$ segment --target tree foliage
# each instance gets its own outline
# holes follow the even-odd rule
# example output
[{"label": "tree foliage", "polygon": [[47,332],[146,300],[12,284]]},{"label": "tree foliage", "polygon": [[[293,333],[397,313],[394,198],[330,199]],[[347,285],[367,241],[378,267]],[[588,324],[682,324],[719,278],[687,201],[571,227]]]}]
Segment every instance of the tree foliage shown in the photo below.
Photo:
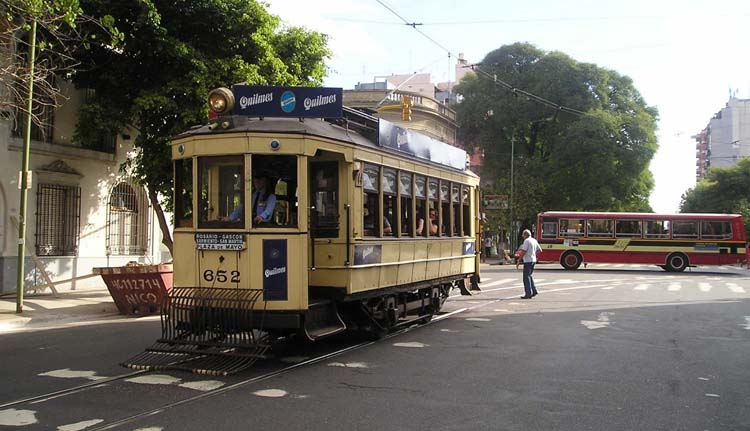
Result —
[{"label": "tree foliage", "polygon": [[[514,218],[530,225],[539,211],[550,210],[649,211],[648,197],[653,186],[653,179],[648,167],[657,148],[656,131],[657,110],[647,105],[628,77],[590,64],[577,62],[561,52],[545,52],[529,44],[519,43],[502,47],[488,54],[474,74],[467,74],[456,90],[465,99],[457,107],[461,141],[478,145],[484,153],[483,180],[492,184],[489,191],[508,195],[510,190],[511,145],[514,150],[514,188],[513,198]],[[511,86],[544,98],[551,103],[540,103],[496,82],[495,77]],[[580,116],[559,106],[583,112]]]},{"label": "tree foliage", "polygon": [[72,51],[88,38],[80,30],[80,25],[85,22],[89,28],[96,28],[108,40],[110,45],[116,45],[119,35],[111,25],[111,18],[103,14],[99,19],[83,14],[78,0],[0,0],[0,43],[3,51],[4,61],[0,62],[0,111],[19,113],[23,116],[29,115],[27,104],[28,96],[28,84],[32,78],[29,66],[29,57],[32,23],[36,23],[36,31],[33,106],[31,116],[34,123],[41,127],[45,127],[39,115],[42,111],[57,107],[63,102],[55,76],[64,76],[74,70],[78,63]]},{"label": "tree foliage", "polygon": [[750,217],[750,159],[745,158],[738,161],[737,166],[726,168],[716,167],[709,169],[705,178],[698,182],[696,186],[683,193],[679,211],[687,213],[723,213],[742,214]]},{"label": "tree foliage", "polygon": [[[206,96],[211,89],[241,82],[252,84],[319,86],[326,71],[324,60],[330,56],[325,35],[299,28],[282,27],[278,18],[267,13],[261,3],[249,0],[80,0],[84,11],[91,14],[107,13],[113,16],[114,24],[123,35],[122,49],[92,45],[78,53],[84,64],[83,70],[75,75],[74,81],[78,87],[96,90],[95,95],[81,108],[75,139],[82,144],[109,136],[129,125],[139,131],[134,145],[140,150],[131,163],[137,177],[148,189],[155,205],[157,192],[163,196],[167,209],[171,208],[172,182],[169,139],[193,125],[204,123],[207,116]],[[165,222],[161,219],[162,232],[172,248]]]}]

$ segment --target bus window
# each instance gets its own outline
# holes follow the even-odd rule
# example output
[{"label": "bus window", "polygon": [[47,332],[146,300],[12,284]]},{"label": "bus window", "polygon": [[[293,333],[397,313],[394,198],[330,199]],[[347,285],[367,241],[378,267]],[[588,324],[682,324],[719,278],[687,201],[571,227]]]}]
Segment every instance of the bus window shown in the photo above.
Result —
[{"label": "bus window", "polygon": [[704,239],[732,239],[732,234],[731,223],[728,221],[701,221],[701,237]]},{"label": "bus window", "polygon": [[461,236],[461,224],[460,205],[460,201],[459,186],[454,183],[451,186],[451,214],[453,221],[453,226],[452,231],[454,236]]},{"label": "bus window", "polygon": [[397,193],[396,171],[392,169],[384,169],[382,179],[383,201],[383,236],[393,236],[397,229],[396,205]]},{"label": "bus window", "polygon": [[445,236],[451,236],[451,221],[450,217],[451,213],[450,188],[448,181],[441,180],[440,185],[440,206],[439,225],[441,234]]},{"label": "bus window", "polygon": [[425,177],[417,175],[415,178],[415,192],[414,194],[416,202],[416,228],[415,232],[416,236],[427,236],[427,228],[429,221],[427,209],[426,192],[426,181]]},{"label": "bus window", "polygon": [[615,226],[616,230],[616,237],[641,237],[641,220],[616,220]]},{"label": "bus window", "polygon": [[[266,155],[252,156],[252,183],[253,187],[250,204],[253,226],[262,227],[296,227],[298,210],[297,193],[297,160],[296,156]],[[325,180],[334,183],[337,170],[334,164],[331,172],[327,173],[327,177],[320,176]]]},{"label": "bus window", "polygon": [[470,188],[467,186],[461,186],[462,204],[462,225],[463,229],[462,232],[463,236],[471,236],[471,223],[470,200]]},{"label": "bus window", "polygon": [[679,238],[698,239],[698,221],[692,221],[674,220],[672,223],[673,234],[673,238]]},{"label": "bus window", "polygon": [[646,229],[644,235],[647,238],[670,238],[670,220],[645,220],[646,225]]},{"label": "bus window", "polygon": [[439,191],[438,184],[438,180],[433,178],[429,178],[428,183],[428,192],[429,210],[431,214],[434,213],[434,216],[430,215],[425,224],[425,229],[429,231],[429,235],[431,236],[440,234],[440,219],[438,199]]},{"label": "bus window", "polygon": [[542,239],[557,239],[557,226],[558,226],[557,222],[542,222]]},{"label": "bus window", "polygon": [[193,227],[193,159],[181,159],[175,161],[174,172],[175,170],[175,197],[175,227]]},{"label": "bus window", "polygon": [[314,207],[311,212],[311,227],[313,236],[319,238],[333,238],[338,237],[339,233],[338,186],[338,167],[337,162],[318,162],[310,164],[311,192],[312,197],[311,202]]},{"label": "bus window", "polygon": [[198,227],[221,227],[244,228],[244,156],[238,156],[206,157],[199,158],[199,210],[200,210]]},{"label": "bus window", "polygon": [[399,172],[399,187],[401,219],[400,229],[400,236],[410,236],[413,228],[414,216],[412,192],[412,173]]},{"label": "bus window", "polygon": [[613,237],[613,220],[609,219],[587,219],[587,237]]},{"label": "bus window", "polygon": [[377,236],[379,223],[377,222],[377,218],[379,211],[378,202],[379,204],[379,192],[378,188],[379,180],[379,167],[372,165],[365,165],[363,171],[363,188],[364,192],[363,201],[363,236]]},{"label": "bus window", "polygon": [[559,232],[561,237],[580,237],[584,236],[584,219],[560,219],[560,228]]}]

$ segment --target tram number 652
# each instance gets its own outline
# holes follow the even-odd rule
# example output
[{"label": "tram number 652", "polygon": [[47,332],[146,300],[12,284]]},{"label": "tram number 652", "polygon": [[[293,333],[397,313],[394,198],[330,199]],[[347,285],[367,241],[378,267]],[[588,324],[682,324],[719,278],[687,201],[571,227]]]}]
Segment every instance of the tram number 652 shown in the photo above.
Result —
[{"label": "tram number 652", "polygon": [[213,270],[205,270],[203,273],[203,280],[210,282],[216,281],[220,283],[226,283],[229,275],[231,283],[240,283],[240,272],[236,270],[229,271],[225,270],[218,270],[214,272]]}]

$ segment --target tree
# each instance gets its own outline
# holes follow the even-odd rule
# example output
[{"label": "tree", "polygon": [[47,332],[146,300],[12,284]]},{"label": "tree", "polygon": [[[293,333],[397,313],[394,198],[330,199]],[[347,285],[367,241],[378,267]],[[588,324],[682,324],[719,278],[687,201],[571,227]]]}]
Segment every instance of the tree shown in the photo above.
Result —
[{"label": "tree", "polygon": [[[750,215],[750,158],[739,159],[737,166],[725,168],[716,167],[709,169],[705,178],[698,182],[695,187],[688,190],[683,194],[679,211],[687,213],[731,213],[742,214],[746,217]],[[750,233],[747,231],[750,227],[746,225],[746,233]]]},{"label": "tree", "polygon": [[81,144],[115,134],[129,126],[139,131],[134,144],[139,151],[129,164],[138,180],[146,186],[152,206],[156,209],[165,245],[172,251],[172,240],[159,196],[168,211],[172,206],[172,174],[169,142],[171,137],[186,130],[190,126],[203,123],[207,117],[206,96],[211,89],[240,82],[252,84],[319,86],[326,71],[324,60],[330,56],[325,35],[298,28],[280,27],[279,19],[267,13],[261,4],[253,0],[81,0],[83,11],[94,15],[106,12],[114,17],[114,23],[124,36],[121,50],[102,46],[86,46],[78,53],[85,67],[73,77],[77,86],[94,90],[94,97],[81,108],[75,138]]},{"label": "tree", "polygon": [[580,63],[559,52],[545,52],[525,42],[502,47],[488,54],[472,74],[467,74],[456,90],[464,99],[457,107],[460,139],[478,145],[484,152],[483,180],[493,183],[494,193],[509,194],[510,182],[511,145],[515,146],[513,214],[527,226],[533,223],[538,212],[545,210],[649,211],[648,197],[653,186],[653,179],[648,167],[657,147],[655,132],[657,116],[656,109],[647,105],[628,77],[592,64]]},{"label": "tree", "polygon": [[[45,125],[39,113],[58,107],[62,100],[59,88],[56,84],[55,76],[64,76],[74,70],[78,63],[72,53],[73,49],[86,39],[86,35],[80,32],[78,28],[80,24],[87,23],[91,28],[98,27],[100,33],[106,36],[111,45],[115,45],[120,34],[110,25],[111,21],[105,14],[101,19],[95,19],[82,13],[78,0],[0,0],[0,43],[4,57],[0,65],[0,112],[18,113],[17,117],[30,115],[34,124],[43,129]],[[28,60],[29,44],[32,22],[36,22],[36,59],[33,77],[34,83],[33,103],[34,107],[30,113],[27,108],[29,73]]]}]

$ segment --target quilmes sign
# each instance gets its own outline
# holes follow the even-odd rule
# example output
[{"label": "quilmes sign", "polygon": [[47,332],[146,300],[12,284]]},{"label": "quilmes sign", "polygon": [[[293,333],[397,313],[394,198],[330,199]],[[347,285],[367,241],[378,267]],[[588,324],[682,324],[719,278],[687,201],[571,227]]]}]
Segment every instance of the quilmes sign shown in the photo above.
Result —
[{"label": "quilmes sign", "polygon": [[342,118],[343,94],[342,88],[312,87],[286,87],[234,85],[232,88],[235,98],[234,114],[253,117],[282,117],[305,118]]}]

